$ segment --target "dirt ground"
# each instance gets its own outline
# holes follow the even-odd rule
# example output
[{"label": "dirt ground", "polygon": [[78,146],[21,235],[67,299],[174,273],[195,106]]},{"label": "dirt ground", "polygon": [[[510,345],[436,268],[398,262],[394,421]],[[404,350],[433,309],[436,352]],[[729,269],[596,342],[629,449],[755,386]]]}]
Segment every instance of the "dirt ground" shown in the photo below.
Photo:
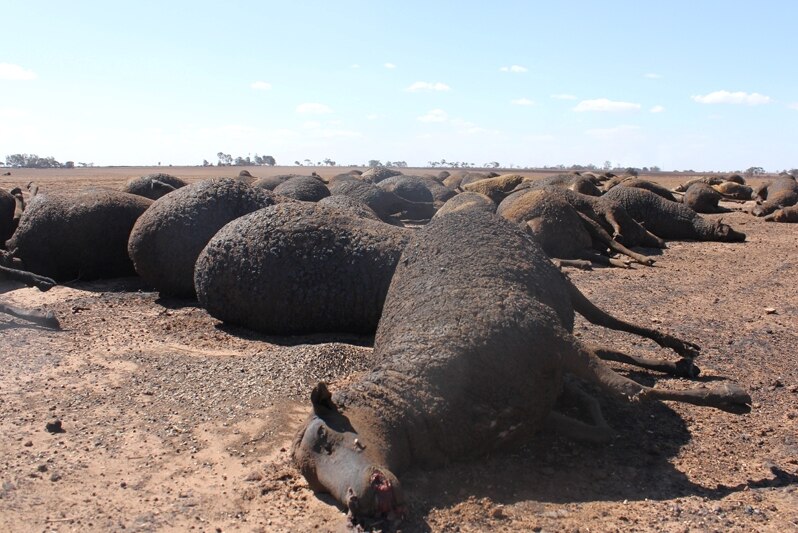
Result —
[{"label": "dirt ground", "polygon": [[[46,293],[9,283],[0,285],[1,300],[20,305],[50,309],[59,316],[64,331],[52,332],[0,317],[0,531],[345,531],[345,515],[326,498],[315,495],[289,461],[290,441],[309,410],[308,392],[319,379],[339,386],[370,367],[371,339],[348,336],[276,338],[224,326],[190,301],[164,299],[133,278],[61,285]],[[412,471],[402,477],[410,510],[402,531],[798,531],[798,290],[798,225],[769,224],[740,212],[723,219],[749,236],[745,244],[671,242],[652,268],[567,271],[573,280],[596,303],[620,317],[661,328],[702,345],[700,383],[730,378],[752,393],[753,412],[742,416],[681,404],[632,404],[600,395],[601,406],[618,435],[610,445],[581,444],[545,433],[515,452],[426,472]],[[16,170],[0,181],[2,187],[25,184],[30,178],[50,190],[96,185],[119,186],[126,178],[161,170],[192,180],[226,173],[217,169],[124,169]],[[581,338],[608,343],[642,355],[671,356],[652,342],[578,322],[575,331]],[[645,384],[666,388],[688,387],[691,381],[613,366]],[[57,418],[65,431],[51,434],[44,426]],[[667,177],[660,181],[672,186],[685,177]]]}]

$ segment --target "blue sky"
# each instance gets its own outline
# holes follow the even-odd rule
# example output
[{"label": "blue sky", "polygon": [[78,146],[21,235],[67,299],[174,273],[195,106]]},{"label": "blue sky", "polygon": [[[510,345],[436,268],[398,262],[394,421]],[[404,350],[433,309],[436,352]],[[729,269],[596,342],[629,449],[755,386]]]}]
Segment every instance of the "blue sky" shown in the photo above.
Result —
[{"label": "blue sky", "polygon": [[364,164],[368,159],[403,160],[414,166],[441,160],[528,166],[610,162],[624,166],[659,166],[665,169],[732,170],[761,166],[770,171],[798,167],[798,78],[797,1],[688,1],[651,2],[613,1],[441,1],[149,2],[47,2],[2,0],[3,32],[0,50],[0,156],[24,152],[103,165],[201,164],[203,158],[215,163],[216,153],[273,155],[279,164],[330,158],[341,164]]}]

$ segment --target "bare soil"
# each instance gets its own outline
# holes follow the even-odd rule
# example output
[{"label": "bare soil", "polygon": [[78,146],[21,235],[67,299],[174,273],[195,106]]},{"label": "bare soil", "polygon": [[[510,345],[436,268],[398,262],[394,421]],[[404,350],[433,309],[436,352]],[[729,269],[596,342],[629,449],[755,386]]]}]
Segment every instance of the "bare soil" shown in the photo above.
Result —
[{"label": "bare soil", "polygon": [[[61,285],[46,293],[9,283],[0,284],[1,299],[18,305],[50,309],[60,317],[64,330],[55,333],[0,316],[0,531],[344,531],[345,516],[328,498],[314,494],[290,463],[290,441],[309,410],[308,391],[321,379],[339,387],[370,367],[371,339],[354,337],[267,337],[221,324],[190,301],[163,299],[135,278]],[[798,291],[798,225],[770,224],[740,212],[723,219],[749,236],[745,244],[671,242],[652,268],[569,271],[571,278],[597,304],[623,318],[665,329],[702,346],[700,383],[730,378],[752,392],[753,412],[743,417],[689,405],[633,404],[599,395],[605,415],[618,434],[612,444],[600,446],[573,442],[545,433],[515,452],[426,472],[410,472],[402,477],[411,509],[402,531],[798,531]],[[190,180],[239,172],[212,168],[115,168],[48,171],[16,170],[0,186],[24,185],[31,178],[47,190],[120,185],[128,178],[162,170]],[[585,340],[608,343],[638,354],[671,357],[668,351],[630,335],[604,330],[580,321],[574,331]],[[620,371],[652,386],[681,389],[695,383],[613,364]],[[44,426],[58,418],[64,432],[50,433]],[[659,180],[670,186],[688,178],[677,176]],[[310,172],[305,169],[267,169],[271,172]],[[341,169],[314,169],[331,176]]]}]

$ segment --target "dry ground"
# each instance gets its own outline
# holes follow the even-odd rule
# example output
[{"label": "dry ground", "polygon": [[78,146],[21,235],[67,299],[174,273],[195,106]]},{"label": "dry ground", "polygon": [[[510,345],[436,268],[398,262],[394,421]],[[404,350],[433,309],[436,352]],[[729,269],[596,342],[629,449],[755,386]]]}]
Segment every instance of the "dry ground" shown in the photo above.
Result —
[{"label": "dry ground", "polygon": [[[369,338],[337,337],[273,338],[223,326],[189,301],[162,299],[134,278],[59,286],[46,293],[9,284],[0,285],[4,301],[53,309],[62,320],[63,332],[50,332],[5,319],[0,322],[0,531],[256,531],[345,530],[345,516],[330,502],[313,494],[289,463],[290,440],[307,413],[309,387],[323,379],[339,385],[370,366]],[[705,383],[728,377],[752,392],[754,412],[741,417],[687,405],[634,405],[602,397],[602,407],[619,436],[608,446],[572,443],[553,435],[542,435],[517,452],[428,472],[412,472],[402,477],[411,503],[404,531],[798,531],[798,292],[798,225],[774,225],[738,212],[724,219],[749,235],[743,244],[673,242],[653,268],[569,273],[594,302],[622,317],[672,331],[703,346],[700,362]],[[50,190],[102,184],[116,186],[129,177],[159,170],[128,168],[63,171],[13,171],[0,185],[24,185],[30,178]],[[578,322],[576,332],[585,339],[609,342],[636,353],[669,356],[652,343]],[[617,368],[646,383],[662,387],[686,387],[689,381],[634,371],[618,363]],[[190,179],[225,174],[214,168],[159,169]],[[45,423],[60,418],[64,433],[47,433]],[[668,186],[686,178],[665,178]]]}]

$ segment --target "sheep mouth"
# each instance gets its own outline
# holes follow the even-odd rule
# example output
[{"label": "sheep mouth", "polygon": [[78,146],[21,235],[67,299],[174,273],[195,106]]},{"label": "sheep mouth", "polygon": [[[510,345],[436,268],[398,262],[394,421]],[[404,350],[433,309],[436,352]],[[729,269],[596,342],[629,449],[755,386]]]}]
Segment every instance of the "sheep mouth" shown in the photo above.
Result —
[{"label": "sheep mouth", "polygon": [[369,482],[374,494],[375,504],[375,510],[378,515],[387,516],[394,514],[399,510],[396,505],[396,499],[393,486],[389,478],[385,476],[381,471],[375,470],[372,474]]},{"label": "sheep mouth", "polygon": [[364,509],[354,491],[350,488],[347,495],[348,523],[350,529],[356,531],[363,531],[378,528],[386,528],[390,529],[399,524],[405,518],[406,510],[399,500],[398,496],[400,491],[395,487],[391,478],[375,468],[368,478],[368,491],[373,505],[369,510]]}]

